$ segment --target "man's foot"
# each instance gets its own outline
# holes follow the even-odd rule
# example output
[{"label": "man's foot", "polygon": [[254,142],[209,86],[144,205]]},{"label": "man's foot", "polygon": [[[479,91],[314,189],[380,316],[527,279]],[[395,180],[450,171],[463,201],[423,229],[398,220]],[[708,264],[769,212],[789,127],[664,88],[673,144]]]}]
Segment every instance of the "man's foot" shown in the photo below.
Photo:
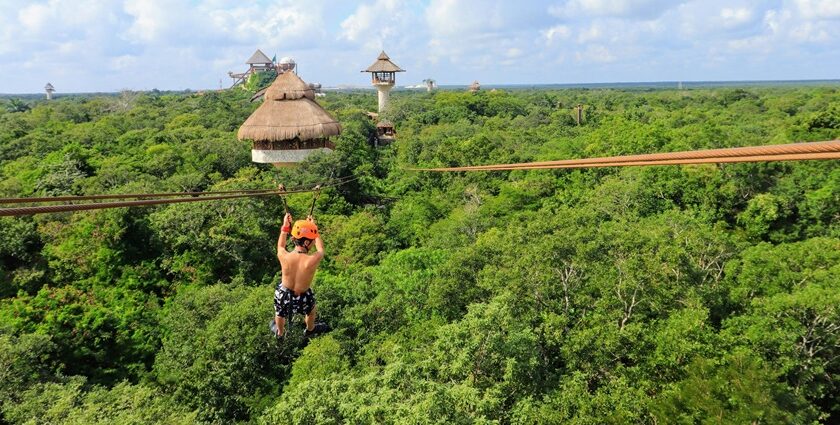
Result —
[{"label": "man's foot", "polygon": [[276,338],[281,341],[285,338],[285,332],[282,334],[278,333],[278,329],[276,324],[274,320],[272,319],[270,323],[269,327],[271,331]]},{"label": "man's foot", "polygon": [[325,323],[318,322],[320,323],[316,323],[312,331],[310,331],[307,329],[304,330],[304,337],[313,337],[326,332],[330,331],[332,329]]}]

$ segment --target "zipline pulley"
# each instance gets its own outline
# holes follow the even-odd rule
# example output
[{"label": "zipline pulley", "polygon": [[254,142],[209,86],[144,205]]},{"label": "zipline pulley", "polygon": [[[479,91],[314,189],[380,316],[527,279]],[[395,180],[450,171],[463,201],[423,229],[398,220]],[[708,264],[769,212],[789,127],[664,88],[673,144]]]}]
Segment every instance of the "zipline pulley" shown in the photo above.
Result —
[{"label": "zipline pulley", "polygon": [[316,202],[320,194],[321,190],[321,186],[320,184],[316,186],[315,185],[313,199],[311,205],[308,216],[309,217],[313,216],[315,205]]},{"label": "zipline pulley", "polygon": [[[320,194],[322,186],[319,184],[310,190],[314,193],[309,212],[307,217],[313,216],[316,202]],[[286,190],[285,186],[282,184],[278,184],[278,195],[280,196],[283,206],[285,214],[291,214],[287,203],[285,198]]]},{"label": "zipline pulley", "polygon": [[279,183],[278,188],[279,192],[280,191],[279,195],[281,199],[285,213],[286,214],[290,214],[285,198],[286,189],[284,185]]}]

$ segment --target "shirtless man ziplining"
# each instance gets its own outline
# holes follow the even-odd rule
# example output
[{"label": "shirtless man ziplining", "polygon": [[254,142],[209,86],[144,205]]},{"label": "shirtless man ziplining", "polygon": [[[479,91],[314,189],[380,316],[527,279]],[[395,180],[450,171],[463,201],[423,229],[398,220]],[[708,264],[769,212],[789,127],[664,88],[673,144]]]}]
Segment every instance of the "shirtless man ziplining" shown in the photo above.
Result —
[{"label": "shirtless man ziplining", "polygon": [[[286,213],[277,246],[278,258],[281,265],[282,277],[274,292],[274,304],[275,314],[274,321],[277,337],[282,338],[285,334],[285,323],[295,313],[304,315],[306,327],[304,337],[310,337],[328,331],[329,327],[325,323],[315,323],[317,311],[315,297],[311,287],[312,282],[317,269],[325,253],[324,245],[313,217],[309,216],[306,220],[297,220],[291,228],[292,216]],[[286,250],[287,235],[291,235],[295,248],[291,251]],[[313,241],[317,251],[310,255],[309,251]]]}]

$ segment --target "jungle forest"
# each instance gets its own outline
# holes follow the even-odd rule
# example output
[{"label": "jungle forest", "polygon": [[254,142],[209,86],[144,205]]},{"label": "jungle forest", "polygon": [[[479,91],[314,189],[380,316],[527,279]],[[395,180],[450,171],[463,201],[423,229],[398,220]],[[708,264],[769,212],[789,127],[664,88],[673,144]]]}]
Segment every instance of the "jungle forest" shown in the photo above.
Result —
[{"label": "jungle forest", "polygon": [[[370,91],[329,92],[318,100],[344,127],[333,152],[315,155],[293,169],[251,163],[250,144],[237,140],[236,130],[259,105],[242,89],[196,93],[149,92],[39,100],[0,99],[0,196],[7,198],[100,194],[252,190],[315,184],[330,178],[353,179],[348,184],[325,188],[314,204],[326,254],[313,283],[321,319],[333,330],[306,340],[300,315],[290,322],[288,336],[281,342],[269,332],[274,287],[281,278],[276,249],[285,208],[278,196],[0,218],[0,424],[793,424],[840,423],[840,160],[549,170],[430,173],[409,168],[449,167],[832,140],[840,138],[840,87],[828,86],[762,86],[677,89],[522,89],[424,92],[394,91],[385,117],[395,125],[396,141],[384,147],[373,143],[376,96]],[[313,194],[291,194],[286,198],[295,219],[306,216]],[[582,122],[576,122],[575,105],[584,105]]]}]

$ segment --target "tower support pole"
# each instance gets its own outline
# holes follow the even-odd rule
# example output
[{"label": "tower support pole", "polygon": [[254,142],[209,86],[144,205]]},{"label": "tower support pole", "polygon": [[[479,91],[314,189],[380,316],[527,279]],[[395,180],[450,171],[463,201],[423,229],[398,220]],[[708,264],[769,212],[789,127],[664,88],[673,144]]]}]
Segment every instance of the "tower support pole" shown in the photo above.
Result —
[{"label": "tower support pole", "polygon": [[389,100],[389,94],[393,86],[391,85],[377,85],[378,97],[378,112],[381,114],[387,107]]}]

